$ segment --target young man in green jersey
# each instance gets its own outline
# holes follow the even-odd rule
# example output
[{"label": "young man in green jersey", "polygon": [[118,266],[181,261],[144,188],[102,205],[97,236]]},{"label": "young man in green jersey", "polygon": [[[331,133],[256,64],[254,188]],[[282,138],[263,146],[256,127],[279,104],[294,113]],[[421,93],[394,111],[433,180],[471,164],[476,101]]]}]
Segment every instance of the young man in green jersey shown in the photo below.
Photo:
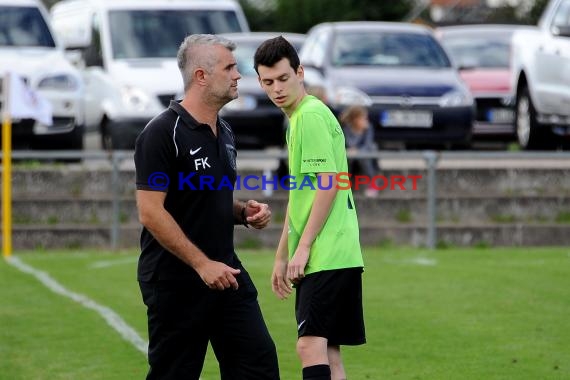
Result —
[{"label": "young man in green jersey", "polygon": [[[298,328],[297,350],[303,369],[303,379],[322,380],[338,380],[346,378],[340,351],[340,345],[357,345],[365,343],[365,333],[362,306],[362,281],[363,263],[359,240],[359,228],[351,190],[338,186],[337,175],[348,171],[344,135],[336,118],[326,105],[316,98],[307,94],[303,85],[304,73],[297,53],[291,44],[282,37],[266,40],[257,50],[254,57],[254,65],[259,77],[260,84],[274,104],[283,110],[289,119],[289,125],[286,136],[289,158],[289,173],[296,184],[304,184],[290,191],[285,223],[277,250],[272,277],[272,290],[280,299],[286,298],[292,291],[292,286],[296,287],[296,302],[295,309]],[[307,187],[308,180],[313,185]]]}]

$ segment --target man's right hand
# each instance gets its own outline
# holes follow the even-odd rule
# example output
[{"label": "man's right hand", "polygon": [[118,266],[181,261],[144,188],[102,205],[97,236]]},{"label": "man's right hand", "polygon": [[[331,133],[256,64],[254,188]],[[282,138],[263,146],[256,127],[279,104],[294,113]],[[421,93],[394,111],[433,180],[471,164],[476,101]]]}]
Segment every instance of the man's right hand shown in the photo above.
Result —
[{"label": "man's right hand", "polygon": [[235,269],[221,262],[211,260],[207,260],[196,269],[197,272],[206,285],[211,289],[216,290],[224,290],[231,287],[237,290],[239,286],[236,277],[241,272],[239,269]]}]

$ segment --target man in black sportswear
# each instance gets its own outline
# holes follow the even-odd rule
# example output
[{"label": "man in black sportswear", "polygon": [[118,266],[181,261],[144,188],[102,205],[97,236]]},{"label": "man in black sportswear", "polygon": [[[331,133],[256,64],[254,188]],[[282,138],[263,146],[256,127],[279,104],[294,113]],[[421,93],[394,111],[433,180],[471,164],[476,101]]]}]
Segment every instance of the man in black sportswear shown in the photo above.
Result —
[{"label": "man in black sportswear", "polygon": [[235,45],[226,39],[212,35],[192,35],[183,40],[178,53],[178,65],[182,74],[185,92],[183,100],[179,102],[171,101],[169,108],[150,121],[137,140],[135,151],[137,208],[143,228],[141,236],[141,253],[138,266],[138,279],[144,303],[147,307],[149,338],[148,356],[150,368],[146,379],[199,379],[208,343],[212,346],[219,363],[221,380],[279,379],[276,350],[263,319],[257,300],[257,290],[234,251],[233,234],[235,224],[243,224],[259,229],[269,225],[271,213],[268,205],[251,200],[244,203],[233,199],[233,185],[236,180],[236,152],[232,129],[217,114],[224,105],[238,96],[237,82],[240,78],[233,52]]}]

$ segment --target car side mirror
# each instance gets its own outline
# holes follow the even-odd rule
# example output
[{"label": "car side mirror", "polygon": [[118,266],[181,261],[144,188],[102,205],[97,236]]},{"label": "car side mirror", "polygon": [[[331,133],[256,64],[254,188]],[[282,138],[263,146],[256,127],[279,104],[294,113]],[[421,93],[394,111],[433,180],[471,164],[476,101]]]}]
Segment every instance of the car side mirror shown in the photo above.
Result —
[{"label": "car side mirror", "polygon": [[554,26],[553,25],[552,30],[553,35],[561,37],[570,37],[570,26]]},{"label": "car side mirror", "polygon": [[324,76],[325,74],[325,69],[323,66],[317,65],[313,63],[309,62],[310,63],[303,63],[303,67],[306,68],[319,72],[321,76]]},{"label": "car side mirror", "polygon": [[459,71],[463,71],[472,70],[476,69],[476,66],[474,65],[463,64],[456,67]]},{"label": "car side mirror", "polygon": [[306,85],[313,86],[324,86],[325,80],[325,78],[322,71],[312,66],[304,66],[304,77]]},{"label": "car side mirror", "polygon": [[65,56],[68,61],[74,66],[78,68],[84,68],[85,64],[84,59],[83,61],[82,53],[80,50],[74,49],[72,50],[66,50],[65,52]]}]

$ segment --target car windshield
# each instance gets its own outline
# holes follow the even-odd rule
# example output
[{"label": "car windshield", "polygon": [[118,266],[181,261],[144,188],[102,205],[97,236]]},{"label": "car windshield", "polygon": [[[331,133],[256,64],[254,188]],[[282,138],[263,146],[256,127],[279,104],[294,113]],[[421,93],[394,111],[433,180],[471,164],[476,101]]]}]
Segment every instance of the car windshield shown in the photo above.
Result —
[{"label": "car windshield", "polygon": [[13,46],[46,47],[55,48],[55,43],[47,25],[38,8],[32,7],[19,7],[2,6],[0,9],[0,46]]},{"label": "car windshield", "polygon": [[[253,59],[255,52],[258,47],[266,38],[258,40],[239,40],[235,41],[236,43],[236,48],[234,52],[238,67],[238,70],[242,76],[253,76],[257,77],[257,73],[255,72]],[[293,40],[292,38],[287,40],[294,46],[297,51],[299,51],[302,45],[302,41]],[[273,36],[268,36],[267,39],[272,37]],[[283,37],[287,38],[286,36]]]},{"label": "car windshield", "polygon": [[113,56],[116,59],[156,58],[175,58],[180,44],[187,35],[199,33],[214,34],[221,33],[240,32],[241,28],[236,13],[232,11],[214,10],[122,10],[110,12],[109,17]]},{"label": "car windshield", "polygon": [[332,64],[337,67],[350,66],[382,66],[405,67],[426,67],[437,68],[450,67],[450,63],[445,53],[436,40],[428,35],[415,33],[397,32],[369,32],[348,32],[336,35],[332,55]]},{"label": "car windshield", "polygon": [[512,33],[498,33],[477,34],[471,34],[443,35],[442,42],[456,65],[460,68],[508,68],[510,64],[510,40]]},{"label": "car windshield", "polygon": [[254,69],[253,64],[253,58],[256,50],[258,46],[261,42],[253,41],[240,41],[236,43],[236,48],[234,52],[238,67],[238,70],[242,76],[256,76],[257,74]]}]

